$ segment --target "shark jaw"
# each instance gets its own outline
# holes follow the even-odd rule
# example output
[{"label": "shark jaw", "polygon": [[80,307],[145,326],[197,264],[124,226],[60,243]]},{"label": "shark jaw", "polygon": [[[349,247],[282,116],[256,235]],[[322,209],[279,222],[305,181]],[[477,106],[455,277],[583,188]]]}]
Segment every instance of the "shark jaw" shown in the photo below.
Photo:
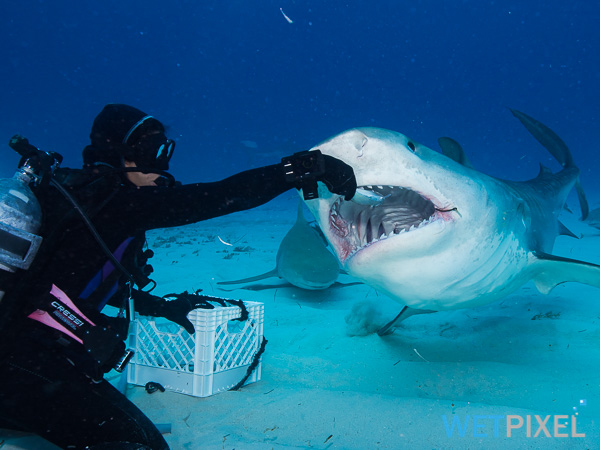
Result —
[{"label": "shark jaw", "polygon": [[373,193],[384,200],[378,205],[363,205],[350,201],[345,201],[341,196],[333,202],[329,212],[329,226],[341,264],[344,264],[358,253],[382,241],[391,239],[416,237],[417,233],[428,227],[434,226],[438,232],[443,228],[447,222],[454,221],[457,216],[451,212],[457,212],[456,208],[447,206],[443,208],[435,199],[426,197],[406,187],[396,186],[359,186],[359,190]]}]

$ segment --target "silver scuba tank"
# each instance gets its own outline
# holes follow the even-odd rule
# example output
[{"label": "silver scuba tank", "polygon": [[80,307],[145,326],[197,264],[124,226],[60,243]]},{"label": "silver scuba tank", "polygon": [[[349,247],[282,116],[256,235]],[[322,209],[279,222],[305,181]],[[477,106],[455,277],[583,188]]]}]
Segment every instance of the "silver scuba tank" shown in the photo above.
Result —
[{"label": "silver scuba tank", "polygon": [[39,248],[42,238],[36,234],[41,224],[42,215],[41,208],[34,194],[29,186],[34,180],[33,176],[24,168],[20,168],[12,178],[0,179],[0,269],[14,273],[18,269],[28,269]]},{"label": "silver scuba tank", "polygon": [[[37,234],[41,225],[42,215],[41,207],[30,186],[39,185],[46,176],[52,173],[62,160],[62,156],[52,152],[44,152],[34,147],[23,137],[17,135],[10,139],[9,145],[23,157],[13,178],[0,179],[0,270],[12,273],[19,269],[28,269],[33,261],[43,239]],[[4,287],[0,285],[0,301],[4,296]]]}]

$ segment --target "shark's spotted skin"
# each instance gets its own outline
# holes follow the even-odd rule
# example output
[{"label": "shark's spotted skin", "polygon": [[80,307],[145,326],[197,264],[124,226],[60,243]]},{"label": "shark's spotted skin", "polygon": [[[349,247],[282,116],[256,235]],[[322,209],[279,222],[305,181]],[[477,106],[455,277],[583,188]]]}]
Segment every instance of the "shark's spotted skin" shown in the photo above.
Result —
[{"label": "shark's spotted skin", "polygon": [[579,172],[565,144],[548,128],[523,113],[512,111],[525,126],[564,166],[556,175],[543,167],[536,179],[525,182],[510,182],[497,179],[474,170],[456,142],[448,138],[440,139],[444,154],[432,150],[397,132],[375,128],[351,129],[314,147],[353,166],[359,187],[356,198],[349,202],[320,186],[319,198],[307,202],[343,267],[350,274],[412,308],[427,310],[441,310],[469,307],[487,303],[509,294],[532,278],[543,293],[566,281],[577,281],[600,287],[600,266],[554,257],[550,253],[559,230],[558,215],[570,190],[578,183]]}]

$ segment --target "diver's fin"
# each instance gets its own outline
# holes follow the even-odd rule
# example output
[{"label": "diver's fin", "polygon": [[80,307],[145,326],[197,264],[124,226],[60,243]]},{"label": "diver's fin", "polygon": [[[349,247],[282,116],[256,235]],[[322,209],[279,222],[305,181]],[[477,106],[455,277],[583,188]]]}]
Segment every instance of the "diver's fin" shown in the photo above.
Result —
[{"label": "diver's fin", "polygon": [[378,330],[378,335],[382,336],[390,334],[397,328],[398,324],[407,318],[414,315],[432,313],[437,312],[433,310],[423,310],[411,308],[407,306],[404,306],[400,313],[391,321]]},{"label": "diver's fin", "polygon": [[535,252],[536,260],[532,266],[534,272],[532,278],[538,290],[545,294],[549,293],[553,288],[560,284],[567,282],[578,282],[600,288],[600,266],[594,264],[539,252]]},{"label": "diver's fin", "polygon": [[276,268],[272,270],[263,274],[247,278],[237,280],[217,282],[218,285],[227,285],[240,284],[252,282],[262,280],[268,278],[275,277],[279,277],[279,275]]},{"label": "diver's fin", "polygon": [[448,157],[466,167],[473,168],[473,166],[467,157],[462,147],[458,142],[453,139],[449,137],[440,137],[438,140],[438,144],[440,145],[443,154]]},{"label": "diver's fin", "polygon": [[559,229],[559,235],[567,236],[572,237],[578,239],[580,239],[580,236],[575,235],[572,231],[567,228],[561,221],[558,221]]}]

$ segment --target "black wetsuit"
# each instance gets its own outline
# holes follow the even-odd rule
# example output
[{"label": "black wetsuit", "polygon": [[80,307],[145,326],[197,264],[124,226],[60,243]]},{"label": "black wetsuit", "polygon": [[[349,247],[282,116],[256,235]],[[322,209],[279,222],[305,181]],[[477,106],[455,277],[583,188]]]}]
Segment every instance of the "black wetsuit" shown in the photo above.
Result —
[{"label": "black wetsuit", "polygon": [[[109,262],[107,256],[75,210],[51,185],[38,193],[44,216],[41,234],[46,238],[31,268],[19,273],[19,283],[6,296],[18,297],[0,342],[0,427],[35,433],[64,448],[146,448],[159,449],[168,448],[165,440],[146,416],[102,377],[120,356],[124,347],[122,339],[108,339],[100,346],[105,358],[100,364],[84,350],[84,345],[45,324],[27,317],[34,311],[48,310],[47,306],[54,298],[48,293],[53,285],[63,291],[84,315],[99,325],[115,330],[123,324],[100,313],[105,303],[121,306],[128,293],[125,283],[126,277]],[[183,185],[171,187],[136,187],[115,181],[115,177],[106,177],[95,183],[72,183],[68,190],[84,208],[102,238],[129,271],[136,272],[136,259],[145,240],[144,230],[179,226],[255,207],[265,203],[292,187],[285,181],[281,164],[243,172],[219,182]],[[152,314],[152,306],[141,301],[136,303],[136,310],[143,314]]]}]

